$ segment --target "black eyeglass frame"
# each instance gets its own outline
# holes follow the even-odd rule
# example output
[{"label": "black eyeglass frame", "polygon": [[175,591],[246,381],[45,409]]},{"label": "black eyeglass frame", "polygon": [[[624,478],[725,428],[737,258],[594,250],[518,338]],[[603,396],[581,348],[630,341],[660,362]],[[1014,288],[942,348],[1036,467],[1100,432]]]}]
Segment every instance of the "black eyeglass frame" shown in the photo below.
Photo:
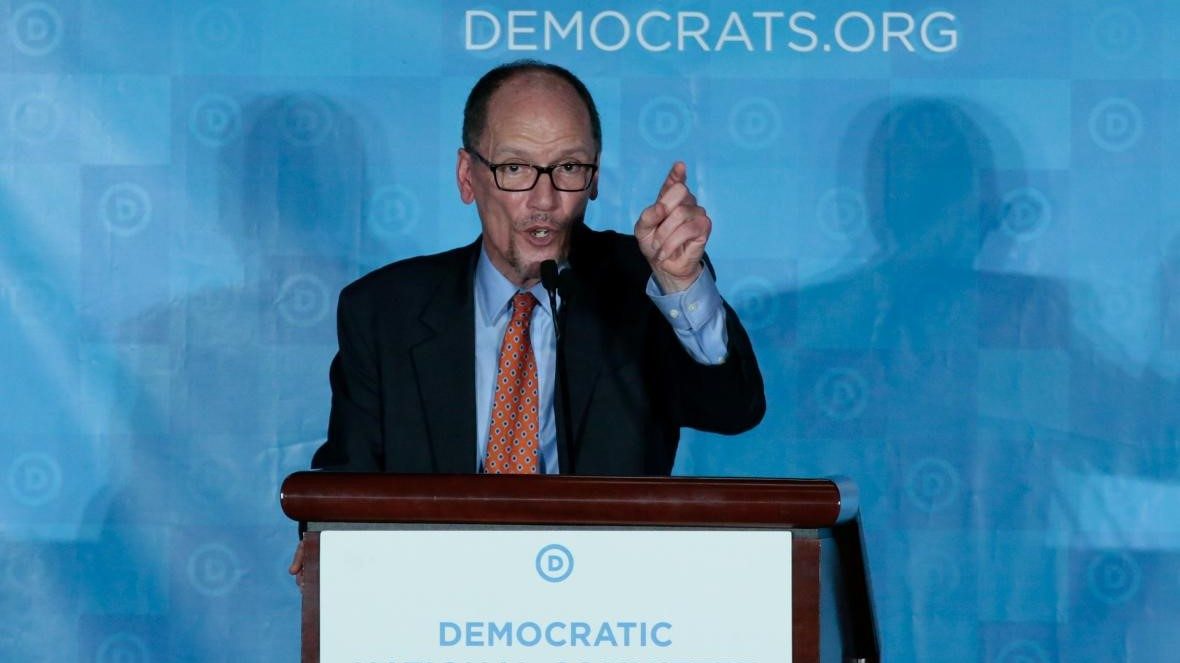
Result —
[{"label": "black eyeglass frame", "polygon": [[[548,175],[552,186],[555,190],[565,192],[581,192],[589,189],[599,168],[598,164],[575,162],[563,162],[545,166],[522,162],[509,162],[493,163],[473,149],[463,148],[466,152],[472,155],[492,171],[494,181],[500,190],[510,192],[518,192],[529,191],[536,187],[542,175]],[[530,168],[535,172],[535,177],[531,185],[526,188],[506,188],[501,184],[498,169],[506,166],[525,166]],[[584,186],[577,189],[561,188],[556,182],[552,173],[558,168],[571,165],[590,169]]]}]

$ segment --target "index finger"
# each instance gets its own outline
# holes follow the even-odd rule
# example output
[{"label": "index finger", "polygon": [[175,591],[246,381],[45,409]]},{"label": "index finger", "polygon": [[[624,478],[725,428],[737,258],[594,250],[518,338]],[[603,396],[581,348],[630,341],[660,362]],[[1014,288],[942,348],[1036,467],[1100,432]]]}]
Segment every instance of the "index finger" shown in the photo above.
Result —
[{"label": "index finger", "polygon": [[672,187],[678,183],[682,184],[686,182],[687,174],[687,168],[685,163],[681,161],[676,161],[672,166],[661,186],[659,193],[656,198],[657,201],[662,199],[667,191]]}]

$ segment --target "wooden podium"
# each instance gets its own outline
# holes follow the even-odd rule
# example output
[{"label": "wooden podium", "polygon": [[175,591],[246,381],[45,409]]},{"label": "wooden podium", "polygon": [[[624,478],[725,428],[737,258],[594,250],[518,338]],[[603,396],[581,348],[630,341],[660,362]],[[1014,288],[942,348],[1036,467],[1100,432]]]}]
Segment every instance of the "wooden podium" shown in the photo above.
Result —
[{"label": "wooden podium", "polygon": [[874,663],[881,658],[853,487],[830,480],[575,477],[567,476],[413,475],[301,472],[288,476],[281,489],[282,510],[305,529],[302,623],[302,661],[319,662],[320,645],[320,536],[323,531],[342,529],[377,529],[404,525],[585,528],[662,528],[791,530],[792,534],[792,650],[796,663]]}]

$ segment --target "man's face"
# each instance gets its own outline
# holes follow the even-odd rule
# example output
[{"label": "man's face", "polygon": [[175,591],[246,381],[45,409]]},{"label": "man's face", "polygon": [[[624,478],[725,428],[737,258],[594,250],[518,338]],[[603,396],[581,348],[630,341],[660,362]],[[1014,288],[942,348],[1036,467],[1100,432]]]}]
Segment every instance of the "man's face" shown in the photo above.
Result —
[{"label": "man's face", "polygon": [[[467,203],[475,202],[481,220],[484,247],[493,265],[512,282],[521,287],[530,287],[539,280],[541,262],[548,259],[561,260],[567,255],[572,227],[582,220],[588,201],[596,196],[597,175],[588,190],[577,192],[556,191],[548,175],[542,175],[533,190],[517,192],[502,191],[497,187],[491,169],[461,148],[458,155],[457,178],[462,200]],[[528,73],[512,78],[495,91],[489,102],[486,125],[475,149],[491,163],[515,162],[546,166],[563,162],[596,163],[597,149],[593,139],[588,111],[573,89],[565,82],[549,74]]]}]

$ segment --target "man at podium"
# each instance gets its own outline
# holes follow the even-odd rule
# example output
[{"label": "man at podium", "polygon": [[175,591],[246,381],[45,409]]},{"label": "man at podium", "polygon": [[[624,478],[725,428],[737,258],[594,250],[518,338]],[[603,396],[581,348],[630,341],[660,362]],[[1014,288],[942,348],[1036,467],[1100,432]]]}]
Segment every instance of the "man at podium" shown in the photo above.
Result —
[{"label": "man at podium", "polygon": [[[341,291],[338,308],[339,350],[330,367],[332,401],[327,440],[313,457],[312,468],[340,471],[407,473],[567,473],[597,475],[665,475],[671,472],[682,426],[732,435],[755,427],[766,411],[762,379],[748,336],[734,311],[721,299],[705,251],[712,222],[689,188],[686,164],[676,161],[635,224],[633,236],[588,229],[583,220],[588,203],[598,195],[601,128],[597,108],[586,86],[566,68],[526,59],[495,67],[476,82],[465,104],[461,148],[457,151],[456,180],[462,201],[476,206],[483,233],[468,246],[390,264],[357,280]],[[290,571],[298,573],[302,565],[298,551]]]},{"label": "man at podium", "polygon": [[749,339],[734,311],[720,298],[705,252],[712,222],[687,185],[687,166],[677,161],[634,226],[634,236],[588,229],[582,217],[598,193],[601,128],[597,108],[586,86],[564,67],[528,60],[504,64],[486,73],[471,90],[464,111],[462,146],[457,152],[456,181],[462,202],[475,204],[483,234],[468,246],[390,264],[361,278],[342,290],[338,308],[339,350],[331,365],[332,403],[327,440],[313,457],[314,469],[403,473],[567,473],[608,475],[665,475],[671,471],[682,426],[733,435],[759,423],[765,408],[762,380]]}]

